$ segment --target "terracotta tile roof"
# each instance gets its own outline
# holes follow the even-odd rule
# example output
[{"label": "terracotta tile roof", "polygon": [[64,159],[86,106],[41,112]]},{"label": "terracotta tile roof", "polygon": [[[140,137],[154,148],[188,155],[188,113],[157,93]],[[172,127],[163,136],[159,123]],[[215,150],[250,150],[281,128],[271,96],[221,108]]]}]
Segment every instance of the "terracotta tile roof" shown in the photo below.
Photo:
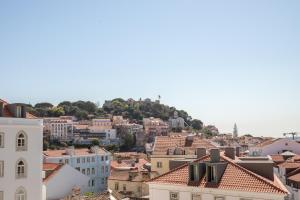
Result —
[{"label": "terracotta tile roof", "polygon": [[[143,170],[143,166],[148,163],[150,163],[147,160],[143,159],[139,159],[139,162],[137,163],[136,164],[135,160],[130,159],[128,160],[121,160],[121,162],[115,161],[117,160],[111,161],[111,168],[113,169],[124,168],[128,168],[140,170]],[[134,166],[131,164],[134,163]]]},{"label": "terracotta tile roof", "polygon": [[[271,181],[252,172],[232,162],[231,160],[224,156],[221,156],[221,160],[228,163],[226,168],[218,184],[214,183],[209,183],[203,177],[200,181],[198,185],[190,185],[188,179],[188,164],[183,165],[180,167],[148,181],[149,183],[182,185],[189,186],[205,188],[213,188],[218,189],[251,192],[264,193],[268,193],[287,194],[287,190],[280,184],[278,179],[274,179],[275,181]],[[204,161],[209,159],[209,156],[207,156],[202,158],[195,161],[196,162]]]},{"label": "terracotta tile roof", "polygon": [[[158,174],[159,173],[152,171],[154,172],[139,172],[134,170],[126,171],[117,170],[113,170],[110,175],[108,179],[111,180],[128,181],[136,182],[140,182],[149,181],[150,179],[150,177],[157,176]],[[136,175],[131,178],[129,177],[130,173],[136,173]]]},{"label": "terracotta tile roof", "polygon": [[153,150],[153,154],[159,154],[163,155],[167,154],[167,150],[170,148],[173,148],[180,147],[185,149],[188,150],[188,154],[193,154],[195,153],[195,149],[199,147],[203,147],[207,149],[214,148],[216,147],[208,141],[200,138],[201,137],[195,136],[194,136],[192,141],[189,141],[185,139],[188,137],[184,136],[157,136],[155,139],[154,149]]},{"label": "terracotta tile roof", "polygon": [[44,163],[43,166],[43,171],[47,172],[46,173],[46,177],[43,180],[43,182],[46,182],[50,180],[64,165],[62,164],[58,164]]},{"label": "terracotta tile roof", "polygon": [[[67,150],[48,150],[43,152],[45,156],[54,157],[58,157],[67,156],[66,151]],[[88,148],[83,148],[81,149],[75,149],[75,155],[80,155],[78,156],[86,155],[90,155],[92,154]],[[107,153],[105,149],[99,148],[99,153]]]},{"label": "terracotta tile roof", "polygon": [[287,174],[287,176],[288,178],[286,179],[291,180],[296,182],[300,182],[300,167],[291,172]]},{"label": "terracotta tile roof", "polygon": [[279,138],[275,139],[269,139],[260,143],[255,146],[257,147],[262,147],[272,144],[277,141],[281,139],[282,138]]},{"label": "terracotta tile roof", "polygon": [[[3,117],[13,117],[13,115],[9,110],[9,109],[7,105],[9,104],[7,101],[0,99],[0,103],[3,103]],[[36,119],[37,117],[33,115],[28,112],[26,112],[26,118],[31,119]]]},{"label": "terracotta tile roof", "polygon": [[270,156],[274,162],[274,163],[279,164],[285,162],[285,160],[283,156],[278,154],[274,155],[272,155]]},{"label": "terracotta tile roof", "polygon": [[284,168],[291,169],[295,169],[299,167],[300,167],[300,162],[285,162],[283,163],[278,165],[279,167]]}]

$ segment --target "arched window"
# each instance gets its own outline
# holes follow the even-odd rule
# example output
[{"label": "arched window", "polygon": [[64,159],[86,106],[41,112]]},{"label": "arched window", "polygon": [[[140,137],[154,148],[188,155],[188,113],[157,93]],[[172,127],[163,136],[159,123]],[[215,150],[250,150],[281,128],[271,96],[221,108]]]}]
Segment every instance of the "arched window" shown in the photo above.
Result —
[{"label": "arched window", "polygon": [[23,187],[19,187],[16,192],[15,197],[16,197],[15,200],[26,200],[27,199],[26,196],[26,192],[24,188]]},{"label": "arched window", "polygon": [[26,151],[27,149],[27,136],[25,132],[22,131],[18,133],[16,139],[16,150],[19,151]]},{"label": "arched window", "polygon": [[16,178],[23,178],[27,176],[26,171],[27,173],[27,169],[26,162],[22,159],[21,159],[17,161],[16,166]]}]

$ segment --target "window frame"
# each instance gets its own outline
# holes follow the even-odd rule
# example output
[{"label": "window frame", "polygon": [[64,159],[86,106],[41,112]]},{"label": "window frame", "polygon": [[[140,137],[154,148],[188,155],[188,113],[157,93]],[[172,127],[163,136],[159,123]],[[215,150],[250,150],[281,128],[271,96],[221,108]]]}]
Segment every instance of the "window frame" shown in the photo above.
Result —
[{"label": "window frame", "polygon": [[[27,162],[22,158],[18,160],[17,160],[16,164],[15,168],[16,166],[15,171],[16,179],[20,179],[28,177],[27,176]],[[21,162],[23,162],[23,166],[19,166],[20,161]],[[19,173],[19,171],[22,171],[22,173]],[[22,167],[20,170],[19,167]]]},{"label": "window frame", "polygon": [[0,178],[3,177],[4,177],[4,160],[0,160]]},{"label": "window frame", "polygon": [[119,182],[115,182],[115,187],[114,187],[117,192],[119,189]]},{"label": "window frame", "polygon": [[[15,200],[26,200],[27,199],[27,195],[26,191],[24,187],[20,187],[16,190],[15,195]],[[22,194],[23,197],[21,197]]]},{"label": "window frame", "polygon": [[5,147],[4,143],[5,145],[4,139],[5,141],[5,136],[4,132],[0,132],[0,148],[4,148]]},{"label": "window frame", "polygon": [[[21,130],[23,131],[19,131],[16,136],[16,151],[27,151],[28,143],[28,137],[25,131]],[[21,140],[20,136],[23,135],[22,139]],[[21,143],[21,145],[18,144]],[[22,141],[23,139],[23,143]]]},{"label": "window frame", "polygon": [[[201,194],[199,193],[192,193],[191,198],[191,200],[201,200],[202,198]],[[195,199],[195,197],[196,197],[196,198]]]},{"label": "window frame", "polygon": [[[179,194],[179,192],[171,191],[170,191],[169,195],[169,199],[172,200],[179,200],[180,199]],[[175,195],[176,193],[177,197],[172,197],[172,195]]]}]

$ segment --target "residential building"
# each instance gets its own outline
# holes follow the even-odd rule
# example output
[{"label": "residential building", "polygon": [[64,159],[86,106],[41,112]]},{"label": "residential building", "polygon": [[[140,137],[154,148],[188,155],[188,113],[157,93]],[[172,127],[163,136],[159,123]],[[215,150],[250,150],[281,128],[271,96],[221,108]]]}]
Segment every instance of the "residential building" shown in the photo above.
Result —
[{"label": "residential building", "polygon": [[92,119],[92,126],[97,126],[98,129],[103,130],[108,129],[112,129],[112,123],[110,119]]},{"label": "residential building", "polygon": [[[252,171],[253,167],[252,162],[245,162],[243,163],[247,168],[238,164],[232,159],[220,153],[219,149],[211,149],[210,154],[200,158],[192,162],[183,165],[169,172],[148,181],[149,187],[150,200],[164,199],[165,200],[227,200],[243,200],[247,199],[256,200],[268,199],[277,200],[284,200],[288,192],[284,186],[275,175],[269,179],[258,174]],[[267,165],[272,167],[272,163]]]},{"label": "residential building", "polygon": [[88,189],[88,185],[90,178],[67,164],[45,163],[43,165],[43,171],[45,175],[44,180],[43,178],[43,183],[46,189],[46,199],[49,200],[53,200],[62,199],[70,193],[74,187],[80,188],[81,193],[85,193]]},{"label": "residential building", "polygon": [[143,119],[143,123],[145,131],[146,134],[149,135],[153,136],[153,139],[156,136],[167,136],[169,131],[169,124],[165,122],[158,118],[155,118],[151,117],[149,118],[145,118]]},{"label": "residential building", "polygon": [[99,192],[103,191],[107,189],[107,179],[109,175],[110,170],[110,166],[111,154],[104,149],[95,146],[90,149],[75,149],[71,147],[65,150],[54,150],[44,151],[44,163],[64,163],[68,164],[90,178],[89,184],[88,191],[93,192]]},{"label": "residential building", "polygon": [[184,125],[185,122],[183,118],[178,116],[178,112],[176,110],[174,113],[174,117],[169,119],[169,125],[170,129],[178,129],[182,130],[185,126]]},{"label": "residential building", "polygon": [[43,199],[42,194],[42,150],[43,128],[43,120],[36,118],[27,112],[26,111],[26,105],[18,103],[10,104],[0,99],[0,200],[39,200]]},{"label": "residential building", "polygon": [[157,171],[160,175],[169,171],[176,166],[177,166],[198,158],[206,154],[206,149],[208,150],[215,147],[210,141],[200,138],[202,137],[192,135],[188,136],[181,136],[157,136],[154,143],[153,150],[151,157],[151,165],[152,171]]},{"label": "residential building", "polygon": [[53,140],[58,139],[56,140],[63,141],[69,141],[73,140],[73,121],[69,119],[58,119],[54,118],[52,119],[50,118],[46,118],[44,122],[44,132],[49,133],[50,139]]},{"label": "residential building", "polygon": [[149,194],[149,190],[148,186],[145,182],[158,175],[156,172],[151,172],[151,168],[150,163],[146,160],[142,158],[130,159],[122,159],[120,158],[111,162],[111,174],[108,180],[108,188],[111,190],[121,198],[141,198]]},{"label": "residential building", "polygon": [[260,143],[255,146],[249,147],[249,155],[254,156],[265,156],[269,155],[280,154],[286,151],[288,151],[292,152],[296,154],[300,154],[300,143],[295,140],[293,140],[289,138],[279,138],[275,139],[270,139],[261,143]]}]

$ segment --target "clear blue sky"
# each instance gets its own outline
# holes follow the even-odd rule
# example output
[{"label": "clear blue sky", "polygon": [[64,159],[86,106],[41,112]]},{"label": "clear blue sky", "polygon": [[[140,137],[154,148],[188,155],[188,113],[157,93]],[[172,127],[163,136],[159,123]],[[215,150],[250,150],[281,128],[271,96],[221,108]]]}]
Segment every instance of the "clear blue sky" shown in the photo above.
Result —
[{"label": "clear blue sky", "polygon": [[162,97],[162,102],[188,111],[194,118],[199,118],[207,124],[214,124],[223,132],[232,131],[235,121],[241,133],[250,133],[256,135],[279,136],[286,131],[300,131],[300,0],[281,1],[283,0],[190,1],[165,0],[153,1],[136,0],[126,1],[103,0],[79,1],[75,0],[25,1],[1,0],[0,5],[0,97],[12,102],[26,102],[34,103],[42,101],[57,103],[63,100],[89,100],[102,103],[107,99],[118,97],[127,98],[132,97],[136,99],[149,97],[155,99],[159,93]]}]

